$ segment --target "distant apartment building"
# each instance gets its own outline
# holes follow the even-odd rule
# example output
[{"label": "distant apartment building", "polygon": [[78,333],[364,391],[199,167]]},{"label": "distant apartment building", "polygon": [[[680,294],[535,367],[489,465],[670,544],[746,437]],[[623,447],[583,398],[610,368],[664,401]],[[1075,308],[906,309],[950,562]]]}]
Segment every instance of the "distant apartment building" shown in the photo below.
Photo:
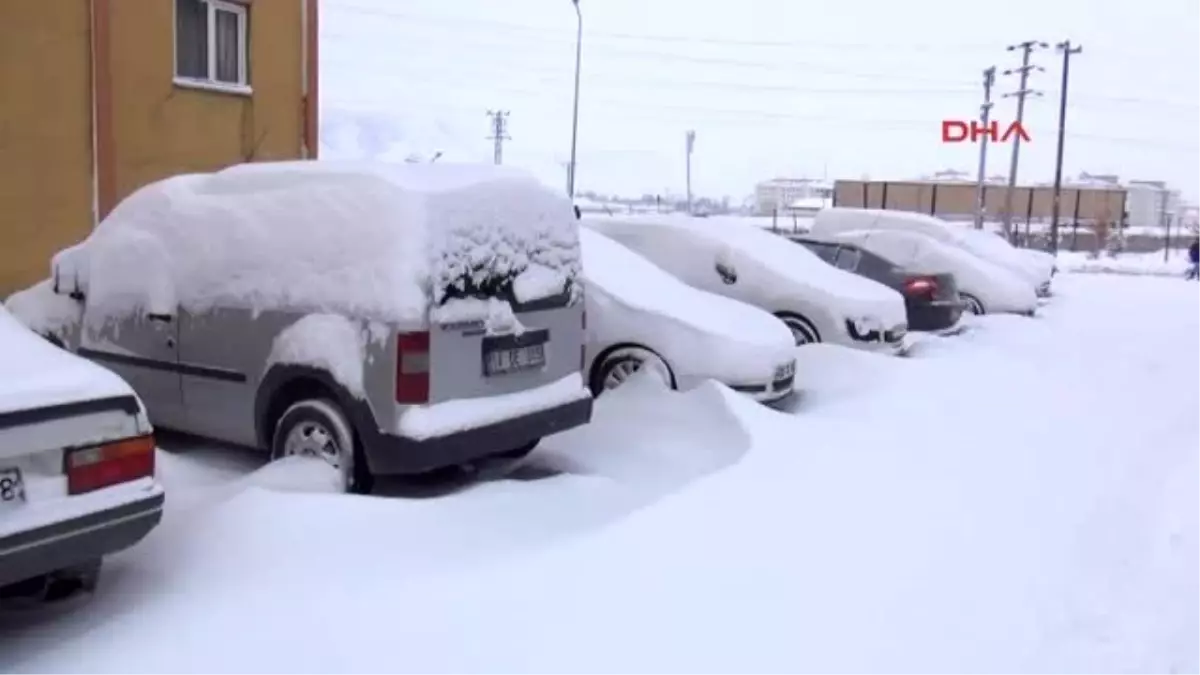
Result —
[{"label": "distant apartment building", "polygon": [[1174,226],[1180,222],[1182,216],[1180,191],[1171,188],[1161,181],[1131,180],[1125,185],[1129,196],[1127,204],[1128,224],[1135,227],[1163,227]]},{"label": "distant apartment building", "polygon": [[240,162],[315,157],[317,146],[317,0],[0,0],[0,190],[0,242],[0,297],[47,276],[51,254],[82,239],[121,199],[145,184],[178,173],[211,170]]},{"label": "distant apartment building", "polygon": [[832,203],[833,187],[825,180],[801,178],[775,178],[757,184],[755,190],[755,207],[758,214],[765,215],[789,213],[793,210],[801,211],[810,210],[817,204]]}]

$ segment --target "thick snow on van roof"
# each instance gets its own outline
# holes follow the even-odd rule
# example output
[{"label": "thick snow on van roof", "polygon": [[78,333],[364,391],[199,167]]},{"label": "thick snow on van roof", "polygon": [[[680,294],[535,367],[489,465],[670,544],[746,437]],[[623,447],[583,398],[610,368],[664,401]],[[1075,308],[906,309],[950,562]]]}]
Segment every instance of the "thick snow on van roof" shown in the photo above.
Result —
[{"label": "thick snow on van roof", "polygon": [[520,284],[524,302],[568,290],[573,294],[580,269],[578,226],[569,200],[518,169],[491,165],[359,163],[355,162],[298,161],[238,165],[215,173],[176,176],[144,187],[119,204],[84,243],[85,256],[73,251],[72,266],[89,295],[89,306],[103,314],[176,305],[197,312],[222,304],[261,310],[279,308],[348,312],[380,320],[423,321],[429,308],[450,298],[497,293],[524,275],[540,282]]}]

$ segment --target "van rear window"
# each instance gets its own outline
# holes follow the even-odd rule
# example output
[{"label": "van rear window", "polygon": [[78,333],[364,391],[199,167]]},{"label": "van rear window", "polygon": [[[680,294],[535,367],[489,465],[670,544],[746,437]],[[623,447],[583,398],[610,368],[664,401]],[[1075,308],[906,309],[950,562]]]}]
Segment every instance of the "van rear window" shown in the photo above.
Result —
[{"label": "van rear window", "polygon": [[485,300],[491,298],[507,301],[516,313],[546,310],[569,306],[575,303],[579,296],[577,282],[573,276],[566,279],[560,292],[522,303],[517,300],[514,290],[514,282],[524,269],[500,275],[487,273],[483,270],[476,270],[475,273],[461,275],[442,289],[440,307],[453,299],[465,299],[469,298]]}]

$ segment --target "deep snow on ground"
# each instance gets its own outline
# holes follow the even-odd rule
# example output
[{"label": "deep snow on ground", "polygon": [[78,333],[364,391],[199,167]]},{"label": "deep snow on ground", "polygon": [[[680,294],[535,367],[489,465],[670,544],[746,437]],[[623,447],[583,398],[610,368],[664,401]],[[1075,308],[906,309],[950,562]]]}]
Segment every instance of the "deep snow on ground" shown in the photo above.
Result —
[{"label": "deep snow on ground", "polygon": [[1104,253],[1093,259],[1088,253],[1066,251],[1058,253],[1058,265],[1061,270],[1075,272],[1183,277],[1188,269],[1187,250],[1173,250],[1168,253],[1161,250],[1153,253],[1122,253],[1114,256]]},{"label": "deep snow on ground", "polygon": [[1062,275],[1057,296],[1037,318],[986,316],[957,338],[924,338],[907,360],[818,345],[799,349],[798,380],[807,392],[792,410],[776,413],[711,384],[677,395],[640,383],[601,398],[593,425],[547,440],[541,453],[513,476],[429,499],[336,496],[320,466],[299,461],[265,467],[249,454],[201,447],[162,454],[169,509],[163,525],[140,546],[111,560],[98,595],[45,611],[0,613],[0,670],[11,672],[705,671],[1199,671],[1197,602],[1200,363],[1196,286],[1176,279]]}]

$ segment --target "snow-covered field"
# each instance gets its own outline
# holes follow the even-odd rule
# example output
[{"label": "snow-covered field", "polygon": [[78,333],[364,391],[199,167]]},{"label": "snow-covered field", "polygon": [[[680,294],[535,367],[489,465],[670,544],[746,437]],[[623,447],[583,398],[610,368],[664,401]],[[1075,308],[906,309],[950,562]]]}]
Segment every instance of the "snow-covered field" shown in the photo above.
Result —
[{"label": "snow-covered field", "polygon": [[1200,670],[1198,599],[1200,464],[1200,356],[1196,285],[1172,278],[1066,274],[1056,279],[1057,295],[1038,318],[985,317],[955,338],[926,338],[906,360],[819,345],[799,348],[798,381],[806,392],[790,411],[774,412],[711,384],[676,395],[639,382],[601,398],[593,425],[554,437],[515,475],[429,498],[332,495],[323,467],[302,461],[267,466],[250,453],[171,441],[161,454],[161,477],[169,492],[164,524],[139,546],[110,560],[98,594],[47,609],[0,612],[0,672],[293,672],[934,671],[1176,672]]},{"label": "snow-covered field", "polygon": [[1186,250],[1178,250],[1166,255],[1161,251],[1150,253],[1122,253],[1115,257],[1105,254],[1093,260],[1088,254],[1080,252],[1061,252],[1058,256],[1058,265],[1061,270],[1074,272],[1181,277],[1185,276],[1188,266]]}]

